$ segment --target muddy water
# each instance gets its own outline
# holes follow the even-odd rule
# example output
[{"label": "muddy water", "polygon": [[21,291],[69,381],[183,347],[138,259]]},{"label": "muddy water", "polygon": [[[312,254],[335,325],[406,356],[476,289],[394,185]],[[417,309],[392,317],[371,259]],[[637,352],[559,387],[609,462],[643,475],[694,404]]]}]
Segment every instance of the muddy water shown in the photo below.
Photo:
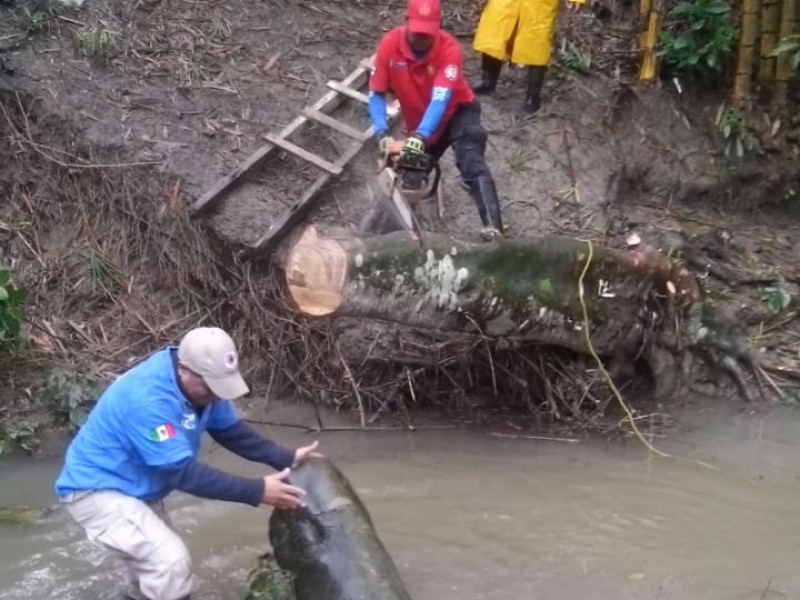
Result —
[{"label": "muddy water", "polygon": [[[715,471],[684,461],[651,458],[638,444],[566,443],[500,438],[477,432],[439,431],[372,433],[331,433],[320,436],[325,450],[346,472],[366,502],[382,538],[397,563],[411,593],[418,600],[538,599],[605,600],[708,599],[731,600],[800,598],[800,462],[800,412],[780,411],[761,416],[739,415],[725,406],[682,416],[692,423],[691,431],[673,431],[667,440],[656,440],[666,451],[713,462]],[[72,600],[116,598],[114,587],[119,576],[115,562],[84,539],[59,510],[32,527],[0,525],[0,600],[52,599]],[[199,600],[233,600],[241,597],[244,580],[256,554],[267,549],[266,529],[269,510],[202,501],[176,493],[168,501],[177,528],[183,532],[195,559]],[[0,504],[25,503],[43,506],[51,503],[50,487],[61,461],[57,460],[8,460],[0,463]],[[260,470],[209,444],[210,463],[244,474],[255,474]],[[303,443],[310,438],[293,429],[273,428],[268,431],[286,443]]]}]

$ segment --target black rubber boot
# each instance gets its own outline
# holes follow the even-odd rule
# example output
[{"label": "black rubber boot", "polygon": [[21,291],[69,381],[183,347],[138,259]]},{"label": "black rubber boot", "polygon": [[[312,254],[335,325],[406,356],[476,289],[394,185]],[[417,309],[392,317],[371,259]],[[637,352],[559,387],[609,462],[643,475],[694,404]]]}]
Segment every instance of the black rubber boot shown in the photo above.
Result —
[{"label": "black rubber boot", "polygon": [[547,68],[544,66],[528,66],[526,91],[524,101],[520,111],[523,116],[530,116],[536,113],[539,109],[541,105],[541,92]]},{"label": "black rubber boot", "polygon": [[504,230],[499,202],[494,181],[490,176],[481,176],[470,186],[470,192],[477,206],[483,227],[480,233],[484,239],[490,240],[502,235]]},{"label": "black rubber boot", "polygon": [[480,82],[476,85],[472,87],[473,92],[477,94],[487,94],[493,92],[496,88],[499,77],[502,69],[503,61],[492,57],[486,54],[482,54],[481,59],[482,73]]}]

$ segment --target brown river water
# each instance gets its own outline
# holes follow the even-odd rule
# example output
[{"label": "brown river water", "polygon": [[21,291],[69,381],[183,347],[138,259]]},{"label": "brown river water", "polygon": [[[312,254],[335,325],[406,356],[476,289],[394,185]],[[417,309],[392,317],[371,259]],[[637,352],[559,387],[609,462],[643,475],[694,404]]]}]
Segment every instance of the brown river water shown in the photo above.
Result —
[{"label": "brown river water", "polygon": [[[320,434],[321,447],[347,475],[368,507],[380,536],[397,565],[415,600],[707,600],[768,600],[800,598],[800,412],[782,408],[762,415],[738,414],[741,404],[719,403],[702,409],[696,406],[677,416],[682,426],[654,442],[666,452],[711,462],[716,471],[685,460],[658,459],[636,442],[583,441],[576,443],[500,438],[479,431],[435,430],[411,432],[333,432]],[[109,600],[117,598],[118,564],[86,539],[59,509],[34,526],[0,525],[0,600]],[[246,576],[258,554],[268,549],[267,524],[270,510],[202,500],[176,493],[167,502],[175,524],[193,553],[197,583],[193,600],[238,600],[244,592]],[[0,505],[25,503],[36,507],[53,505],[52,484],[62,461],[58,455],[45,459],[13,458],[0,461]],[[248,463],[209,443],[205,451],[211,465],[254,476],[264,470]],[[307,443],[312,438],[298,429],[271,427],[264,430],[285,444]],[[302,408],[277,405],[269,413],[285,420],[301,418]]]}]

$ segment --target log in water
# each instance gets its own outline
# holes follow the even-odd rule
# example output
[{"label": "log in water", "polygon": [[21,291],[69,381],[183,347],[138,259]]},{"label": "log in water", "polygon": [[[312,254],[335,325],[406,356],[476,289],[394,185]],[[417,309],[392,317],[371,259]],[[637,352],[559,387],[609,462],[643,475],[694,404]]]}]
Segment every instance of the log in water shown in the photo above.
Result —
[{"label": "log in water", "polygon": [[290,482],[307,491],[307,508],[295,510],[274,509],[269,524],[269,535],[276,559],[281,568],[294,573],[297,600],[411,600],[392,559],[378,536],[368,512],[347,479],[328,458],[314,458],[303,464],[290,475]]}]

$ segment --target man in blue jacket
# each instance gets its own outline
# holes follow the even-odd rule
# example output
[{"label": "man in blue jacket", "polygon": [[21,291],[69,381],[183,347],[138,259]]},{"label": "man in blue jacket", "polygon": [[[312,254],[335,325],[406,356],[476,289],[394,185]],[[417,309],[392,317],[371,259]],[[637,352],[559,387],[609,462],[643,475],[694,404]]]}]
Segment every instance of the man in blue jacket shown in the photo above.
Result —
[{"label": "man in blue jacket", "polygon": [[[303,506],[304,491],[284,482],[291,469],[316,453],[317,443],[292,451],[267,440],[238,419],[232,401],[250,391],[239,371],[237,350],[231,337],[219,328],[203,327],[190,330],[177,346],[160,349],[114,381],[101,396],[67,451],[64,467],[55,485],[56,494],[74,520],[83,527],[89,540],[97,541],[124,561],[129,575],[124,597],[134,600],[189,600],[191,591],[191,562],[187,547],[173,530],[161,500],[174,489],[201,497],[248,504],[292,508]],[[252,479],[230,475],[200,463],[197,458],[204,430],[221,445],[244,458],[269,465],[280,473]]]}]

